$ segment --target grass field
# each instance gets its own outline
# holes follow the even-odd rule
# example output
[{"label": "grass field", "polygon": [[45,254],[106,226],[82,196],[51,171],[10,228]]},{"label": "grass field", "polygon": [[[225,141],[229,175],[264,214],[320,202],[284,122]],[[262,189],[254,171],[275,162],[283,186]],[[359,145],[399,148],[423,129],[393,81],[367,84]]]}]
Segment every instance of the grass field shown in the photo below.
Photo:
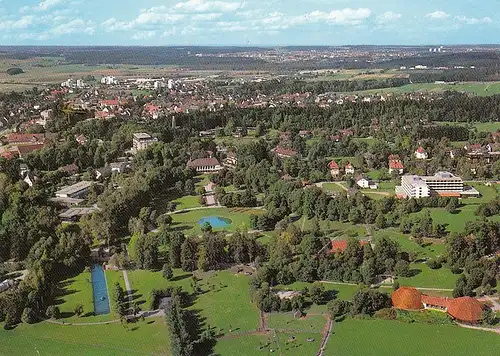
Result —
[{"label": "grass field", "polygon": [[[226,208],[206,208],[208,209],[203,209],[173,214],[172,215],[173,220],[172,229],[184,231],[187,233],[193,233],[197,234],[201,233],[201,229],[198,223],[199,220],[205,217],[213,216],[217,216],[230,219],[232,222],[230,226],[223,229],[231,232],[239,228],[250,228],[250,214],[262,214],[264,211],[247,208],[234,208],[230,209]],[[222,229],[213,229],[217,231]]]},{"label": "grass field", "polygon": [[452,273],[450,269],[444,267],[434,270],[430,269],[425,263],[410,263],[410,269],[418,271],[418,274],[412,277],[398,277],[399,285],[404,285],[428,288],[438,288],[453,289],[459,276]]},{"label": "grass field", "polygon": [[462,82],[464,83],[450,84],[442,84],[426,83],[410,84],[399,87],[388,88],[359,91],[355,93],[362,95],[383,94],[391,93],[398,94],[403,94],[417,92],[433,92],[438,93],[446,91],[456,91],[474,94],[480,96],[488,96],[498,94],[500,93],[500,82]]},{"label": "grass field", "polygon": [[346,189],[342,188],[342,186],[346,187],[340,181],[337,185],[337,183],[323,183],[322,188],[325,192],[345,192],[347,188]]},{"label": "grass field", "polygon": [[[206,324],[217,328],[220,332],[225,333],[231,328],[238,331],[249,331],[257,329],[259,312],[250,300],[249,289],[250,277],[243,275],[235,275],[228,271],[219,271],[196,276],[202,280],[197,283],[204,292],[196,297],[194,304],[189,309],[197,311],[204,320]],[[163,289],[169,286],[180,286],[188,293],[193,293],[191,274],[175,270],[174,281],[166,281],[160,272],[153,272],[141,270],[128,271],[131,287],[134,291],[134,297],[139,303],[142,310],[149,310],[151,299],[150,293],[152,289]]]},{"label": "grass field", "polygon": [[500,122],[482,122],[464,123],[448,122],[444,121],[446,122],[437,122],[435,123],[439,125],[452,126],[464,126],[472,128],[474,128],[479,132],[490,132],[488,133],[495,132],[499,130],[500,130]]},{"label": "grass field", "polygon": [[[56,302],[60,309],[63,321],[68,322],[72,322],[85,323],[107,321],[116,319],[116,316],[112,314],[102,315],[93,315],[94,310],[92,284],[90,272],[85,271],[74,277],[69,278],[59,283],[60,295]],[[122,273],[118,271],[106,271],[106,279],[109,292],[116,282],[119,282],[124,288],[124,283]],[[82,303],[84,311],[83,316],[79,317],[75,316],[73,312],[75,305]]]},{"label": "grass field", "polygon": [[176,210],[186,209],[191,208],[200,207],[201,205],[199,201],[199,196],[185,196],[180,198],[173,201],[174,204],[176,204]]},{"label": "grass field", "polygon": [[124,355],[169,354],[170,350],[167,326],[162,318],[156,318],[128,325],[126,328],[119,323],[103,325],[65,326],[44,322],[32,325],[21,324],[13,330],[6,331],[2,326],[0,329],[0,338],[1,342],[0,355],[82,355],[91,356]]},{"label": "grass field", "polygon": [[329,339],[325,354],[329,356],[393,355],[430,356],[452,355],[459,356],[476,355],[474,356],[489,356],[497,354],[500,347],[500,337],[493,333],[461,328],[457,326],[447,325],[437,325],[378,320],[363,320],[347,319],[334,325],[334,333]]}]

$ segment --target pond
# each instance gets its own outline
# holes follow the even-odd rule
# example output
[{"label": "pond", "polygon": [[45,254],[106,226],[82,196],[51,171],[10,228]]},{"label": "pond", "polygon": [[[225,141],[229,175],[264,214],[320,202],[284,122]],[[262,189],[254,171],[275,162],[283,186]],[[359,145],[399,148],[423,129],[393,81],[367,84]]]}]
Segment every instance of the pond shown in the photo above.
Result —
[{"label": "pond", "polygon": [[205,217],[199,220],[198,223],[201,226],[205,224],[207,221],[214,229],[217,228],[224,228],[230,226],[232,222],[230,219],[222,217],[216,216],[208,216],[210,217]]},{"label": "pond", "polygon": [[93,292],[94,307],[94,311],[95,315],[109,314],[110,310],[109,299],[106,280],[105,273],[102,266],[99,264],[94,264],[92,267],[91,272]]}]

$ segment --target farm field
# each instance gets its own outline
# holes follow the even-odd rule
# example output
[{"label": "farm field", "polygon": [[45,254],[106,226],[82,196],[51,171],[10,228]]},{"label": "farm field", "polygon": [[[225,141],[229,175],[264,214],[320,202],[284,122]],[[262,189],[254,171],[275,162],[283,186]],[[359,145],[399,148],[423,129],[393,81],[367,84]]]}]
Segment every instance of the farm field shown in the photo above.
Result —
[{"label": "farm field", "polygon": [[[262,214],[262,210],[243,208],[234,208],[230,209],[226,208],[206,208],[208,209],[192,210],[194,211],[176,213],[171,215],[173,219],[172,229],[184,231],[187,233],[192,233],[197,234],[201,233],[201,228],[198,222],[200,219],[211,216],[216,216],[226,218],[232,221],[231,225],[222,230],[234,231],[238,228],[250,228],[250,214]],[[217,231],[222,229],[213,229]]]},{"label": "farm field", "polygon": [[2,326],[0,330],[0,338],[2,345],[0,351],[0,355],[79,355],[100,356],[121,354],[122,355],[169,354],[170,350],[167,326],[162,318],[153,318],[124,327],[119,323],[101,325],[67,326],[52,324],[48,322],[43,322],[31,325],[21,324],[13,330],[6,331]]},{"label": "farm field", "polygon": [[440,325],[398,322],[400,321],[347,319],[334,325],[334,333],[330,338],[326,348],[325,355],[332,356],[355,356],[368,354],[373,355],[409,355],[413,356],[446,355],[465,356],[469,355],[486,356],[497,354],[500,347],[500,337],[493,333],[467,329],[452,325]]},{"label": "farm field", "polygon": [[417,92],[433,92],[456,91],[470,93],[479,96],[490,96],[500,93],[500,82],[463,82],[455,84],[443,84],[427,83],[409,84],[399,87],[376,89],[355,92],[360,95],[386,94],[389,93],[399,94],[403,94]]}]

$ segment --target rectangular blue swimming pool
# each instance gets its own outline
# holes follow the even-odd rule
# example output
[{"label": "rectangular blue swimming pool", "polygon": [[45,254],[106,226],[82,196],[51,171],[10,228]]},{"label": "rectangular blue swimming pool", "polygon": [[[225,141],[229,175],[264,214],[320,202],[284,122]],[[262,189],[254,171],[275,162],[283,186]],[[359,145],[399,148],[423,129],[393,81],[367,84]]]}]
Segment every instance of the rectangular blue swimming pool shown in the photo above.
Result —
[{"label": "rectangular blue swimming pool", "polygon": [[99,264],[94,264],[92,267],[91,272],[93,292],[94,306],[94,313],[97,315],[107,314],[110,313],[110,308],[108,292],[105,275],[103,267]]}]

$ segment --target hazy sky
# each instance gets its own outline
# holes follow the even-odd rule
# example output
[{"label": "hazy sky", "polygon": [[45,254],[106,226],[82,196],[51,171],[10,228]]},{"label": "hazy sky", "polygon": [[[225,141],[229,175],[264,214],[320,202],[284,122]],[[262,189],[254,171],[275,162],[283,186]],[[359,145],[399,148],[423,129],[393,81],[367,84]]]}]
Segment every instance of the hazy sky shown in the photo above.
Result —
[{"label": "hazy sky", "polygon": [[435,44],[500,43],[500,0],[280,0],[12,0],[0,0],[0,44],[103,45],[331,45],[354,44]]}]

